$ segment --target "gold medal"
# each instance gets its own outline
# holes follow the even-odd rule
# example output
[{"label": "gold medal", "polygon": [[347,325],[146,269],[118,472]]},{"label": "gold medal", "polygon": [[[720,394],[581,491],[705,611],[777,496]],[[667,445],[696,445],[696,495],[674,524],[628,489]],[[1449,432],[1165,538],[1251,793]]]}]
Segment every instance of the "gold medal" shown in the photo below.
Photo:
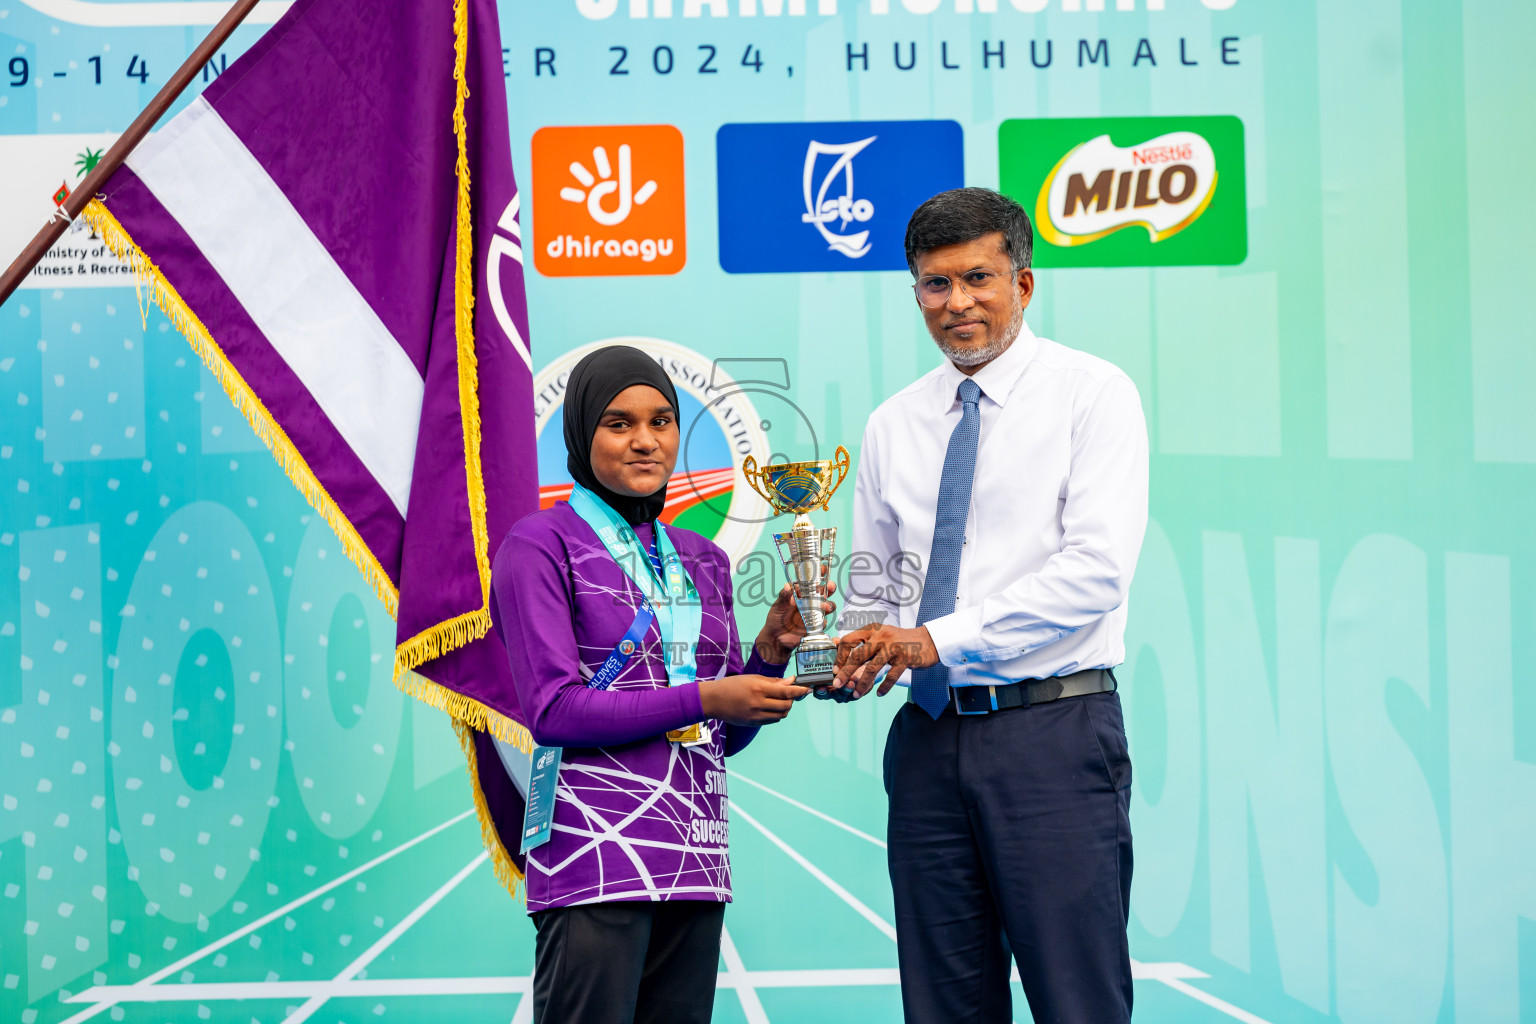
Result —
[{"label": "gold medal", "polygon": [[671,730],[666,733],[666,738],[670,741],[679,743],[686,747],[696,746],[709,743],[712,738],[712,731],[703,723],[695,723],[683,729]]}]

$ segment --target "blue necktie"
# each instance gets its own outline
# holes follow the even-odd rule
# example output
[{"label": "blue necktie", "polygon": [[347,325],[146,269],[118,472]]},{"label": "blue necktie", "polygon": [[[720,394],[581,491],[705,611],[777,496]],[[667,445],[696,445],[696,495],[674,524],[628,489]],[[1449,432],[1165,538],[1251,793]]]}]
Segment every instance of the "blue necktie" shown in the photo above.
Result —
[{"label": "blue necktie", "polygon": [[[957,597],[958,575],[972,490],[980,427],[979,402],[981,389],[975,381],[968,378],[960,383],[958,391],[962,404],[961,418],[950,437],[940,481],[933,539],[916,625],[954,612]],[[932,667],[913,671],[910,681],[910,699],[937,721],[949,701],[947,666],[939,662]]]}]

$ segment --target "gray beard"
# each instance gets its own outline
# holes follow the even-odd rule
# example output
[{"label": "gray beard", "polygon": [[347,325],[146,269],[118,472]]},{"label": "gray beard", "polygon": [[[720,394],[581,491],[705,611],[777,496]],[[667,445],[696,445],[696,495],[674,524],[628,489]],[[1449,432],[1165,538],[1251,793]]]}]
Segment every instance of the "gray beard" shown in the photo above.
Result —
[{"label": "gray beard", "polygon": [[1020,333],[1024,320],[1024,307],[1020,305],[1009,322],[1003,334],[982,348],[961,348],[946,343],[940,335],[934,333],[934,339],[943,354],[957,367],[968,367],[984,364],[998,357],[1010,347]]}]

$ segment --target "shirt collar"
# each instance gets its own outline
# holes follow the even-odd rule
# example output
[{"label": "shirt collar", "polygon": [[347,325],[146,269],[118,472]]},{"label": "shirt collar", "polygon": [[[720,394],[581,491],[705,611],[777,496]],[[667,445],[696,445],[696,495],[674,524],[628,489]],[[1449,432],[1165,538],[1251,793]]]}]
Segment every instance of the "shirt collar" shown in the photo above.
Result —
[{"label": "shirt collar", "polygon": [[[1005,406],[1007,399],[1038,347],[1038,339],[1034,336],[1027,323],[1022,323],[1018,335],[1006,351],[970,377],[982,389],[982,394],[1001,407]],[[959,400],[956,394],[960,383],[967,376],[946,359],[939,376],[943,385],[941,397],[942,411],[949,412]]]}]

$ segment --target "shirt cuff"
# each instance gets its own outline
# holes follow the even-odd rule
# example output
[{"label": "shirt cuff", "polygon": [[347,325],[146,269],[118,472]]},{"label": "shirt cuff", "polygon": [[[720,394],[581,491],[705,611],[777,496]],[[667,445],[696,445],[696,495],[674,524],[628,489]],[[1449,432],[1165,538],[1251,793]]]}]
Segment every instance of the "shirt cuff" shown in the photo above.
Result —
[{"label": "shirt cuff", "polygon": [[975,653],[982,628],[982,612],[980,607],[970,607],[930,620],[922,624],[927,630],[938,652],[941,663],[952,668],[977,660]]},{"label": "shirt cuff", "polygon": [[776,664],[766,661],[759,655],[754,646],[752,653],[747,660],[743,670],[743,674],[754,674],[774,678],[783,678],[790,663]]}]

